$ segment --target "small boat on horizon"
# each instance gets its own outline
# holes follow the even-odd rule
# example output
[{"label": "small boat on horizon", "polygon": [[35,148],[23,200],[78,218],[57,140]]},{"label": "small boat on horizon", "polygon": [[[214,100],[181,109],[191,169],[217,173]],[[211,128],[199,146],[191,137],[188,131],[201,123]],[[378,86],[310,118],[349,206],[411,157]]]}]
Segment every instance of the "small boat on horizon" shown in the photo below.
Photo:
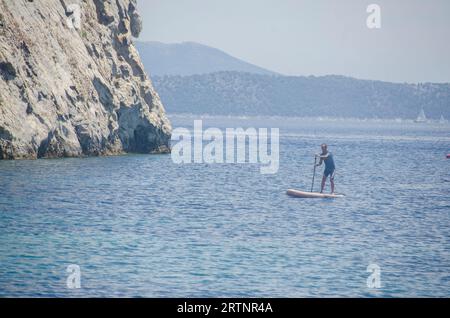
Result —
[{"label": "small boat on horizon", "polygon": [[416,123],[423,123],[427,122],[427,118],[425,114],[424,109],[422,108],[419,114],[415,120],[413,121]]},{"label": "small boat on horizon", "polygon": [[440,124],[444,124],[448,123],[448,120],[444,118],[444,117],[442,114],[439,120],[439,121]]}]

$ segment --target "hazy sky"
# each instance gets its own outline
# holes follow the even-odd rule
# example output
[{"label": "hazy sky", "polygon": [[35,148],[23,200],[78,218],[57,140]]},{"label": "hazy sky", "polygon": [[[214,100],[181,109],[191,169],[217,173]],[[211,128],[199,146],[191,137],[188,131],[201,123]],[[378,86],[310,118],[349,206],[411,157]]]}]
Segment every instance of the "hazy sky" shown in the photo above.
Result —
[{"label": "hazy sky", "polygon": [[[139,39],[170,43],[192,41],[212,46],[251,63],[288,75],[310,75],[339,74],[360,78],[402,82],[450,82],[450,0],[248,0],[138,0],[139,10],[142,16],[144,28]],[[381,9],[381,29],[369,29],[366,24],[368,4],[377,3]]]}]

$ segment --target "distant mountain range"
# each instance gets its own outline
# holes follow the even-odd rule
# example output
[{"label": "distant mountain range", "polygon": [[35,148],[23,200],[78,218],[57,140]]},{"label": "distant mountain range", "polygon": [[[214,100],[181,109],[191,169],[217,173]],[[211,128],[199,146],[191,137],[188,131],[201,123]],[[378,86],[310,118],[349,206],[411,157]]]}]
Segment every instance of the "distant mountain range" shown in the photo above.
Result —
[{"label": "distant mountain range", "polygon": [[183,113],[225,115],[253,115],[316,116],[370,118],[416,118],[423,107],[428,118],[438,119],[442,115],[446,118],[450,118],[450,84],[435,84],[431,83],[417,84],[405,84],[366,80],[362,80],[340,76],[305,77],[301,76],[277,76],[230,71],[198,75],[184,76],[152,76],[153,83],[169,113]]},{"label": "distant mountain range", "polygon": [[174,75],[185,75],[203,74],[221,71],[238,71],[259,74],[274,75],[276,73],[243,61],[215,48],[193,42],[187,42],[171,44],[167,44],[153,41],[147,42],[141,42],[137,41],[135,43],[147,72],[151,76]]},{"label": "distant mountain range", "polygon": [[429,83],[417,84],[395,83],[358,79],[334,75],[317,77],[313,76],[284,76],[251,64],[231,56],[220,50],[193,42],[186,42],[178,44],[166,44],[158,42],[136,42],[142,60],[168,112],[179,113],[229,115],[254,115],[317,116],[369,118],[416,118],[423,107],[427,117],[436,119],[441,117],[450,118],[450,84],[437,84]]}]

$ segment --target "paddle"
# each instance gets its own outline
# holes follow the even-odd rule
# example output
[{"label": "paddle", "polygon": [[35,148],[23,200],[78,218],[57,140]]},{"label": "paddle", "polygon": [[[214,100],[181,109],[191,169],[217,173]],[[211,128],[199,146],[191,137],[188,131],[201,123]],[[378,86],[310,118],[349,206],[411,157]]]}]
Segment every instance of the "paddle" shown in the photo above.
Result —
[{"label": "paddle", "polygon": [[317,156],[315,156],[314,163],[313,177],[312,180],[311,191],[309,192],[313,192],[314,181],[315,177],[316,166]]}]

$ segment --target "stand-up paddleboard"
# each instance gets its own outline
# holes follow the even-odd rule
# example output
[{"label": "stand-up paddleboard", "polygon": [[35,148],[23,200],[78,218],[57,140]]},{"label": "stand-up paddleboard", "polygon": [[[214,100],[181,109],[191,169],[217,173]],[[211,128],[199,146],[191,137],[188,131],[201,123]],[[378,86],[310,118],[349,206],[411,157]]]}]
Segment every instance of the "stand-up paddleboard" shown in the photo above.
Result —
[{"label": "stand-up paddleboard", "polygon": [[300,198],[339,198],[346,197],[342,194],[330,194],[314,192],[308,192],[292,189],[288,189],[287,191],[287,195]]}]

